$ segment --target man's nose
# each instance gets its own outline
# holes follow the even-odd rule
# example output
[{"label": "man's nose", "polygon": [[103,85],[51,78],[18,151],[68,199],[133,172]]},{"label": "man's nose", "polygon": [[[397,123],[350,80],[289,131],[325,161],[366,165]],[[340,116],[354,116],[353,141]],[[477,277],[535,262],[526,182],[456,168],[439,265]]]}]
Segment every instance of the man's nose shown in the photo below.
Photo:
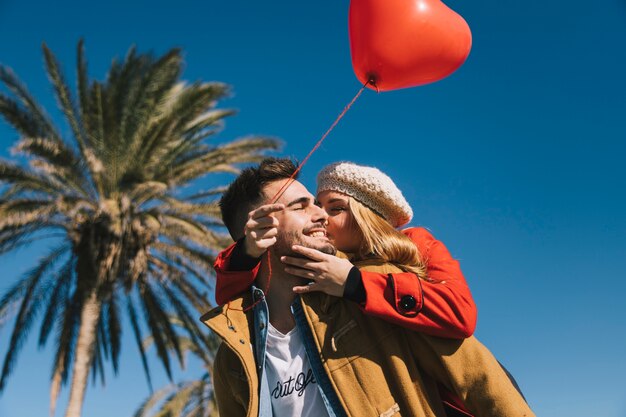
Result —
[{"label": "man's nose", "polygon": [[327,212],[322,208],[316,205],[313,205],[314,209],[313,218],[312,217],[313,222],[319,222],[326,223],[327,220],[329,216]]}]

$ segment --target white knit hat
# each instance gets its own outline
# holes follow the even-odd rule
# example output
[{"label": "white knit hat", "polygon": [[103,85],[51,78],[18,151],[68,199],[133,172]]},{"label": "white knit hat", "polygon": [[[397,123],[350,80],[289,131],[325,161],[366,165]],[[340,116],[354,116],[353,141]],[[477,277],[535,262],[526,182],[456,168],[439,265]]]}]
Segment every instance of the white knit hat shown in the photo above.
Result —
[{"label": "white knit hat", "polygon": [[412,219],[413,213],[411,208],[406,200],[391,178],[376,168],[358,165],[351,162],[338,162],[325,166],[317,175],[318,194],[323,191],[335,191],[347,194],[379,214],[393,226],[398,227],[405,225]]}]

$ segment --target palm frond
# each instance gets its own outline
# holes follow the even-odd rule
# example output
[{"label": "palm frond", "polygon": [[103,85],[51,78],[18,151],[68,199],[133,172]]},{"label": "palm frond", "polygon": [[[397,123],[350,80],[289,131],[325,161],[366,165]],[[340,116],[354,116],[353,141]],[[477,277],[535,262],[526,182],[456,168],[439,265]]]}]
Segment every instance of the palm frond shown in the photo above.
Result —
[{"label": "palm frond", "polygon": [[[209,279],[207,279],[207,272],[193,264],[190,260],[174,254],[160,253],[159,254],[153,253],[149,258],[149,263],[163,272],[163,275],[156,275],[155,278],[160,279],[159,284],[166,284],[178,287],[182,284],[194,290],[185,292],[186,299],[199,311],[203,312],[208,310],[210,306],[207,301],[208,296],[207,292],[213,289]],[[205,288],[197,288],[188,277],[193,277],[199,283],[203,284]]]},{"label": "palm frond", "polygon": [[215,148],[189,161],[178,161],[174,164],[176,168],[172,170],[162,171],[157,175],[155,179],[163,181],[167,180],[170,184],[183,185],[190,181],[211,173],[228,172],[228,167],[234,164],[258,162],[264,158],[259,152],[263,150],[278,148],[279,144],[275,140],[267,138],[243,138]]},{"label": "palm frond", "polygon": [[209,310],[211,306],[208,300],[208,294],[206,291],[202,291],[192,285],[191,283],[184,280],[176,280],[172,282],[172,286],[177,288],[180,292],[184,294],[186,298],[193,306],[196,310],[204,312]]},{"label": "palm frond", "polygon": [[108,332],[107,336],[110,342],[111,353],[111,357],[114,373],[117,374],[119,367],[119,357],[121,350],[121,340],[122,328],[120,319],[119,308],[116,296],[112,296],[106,305],[108,314],[107,328]]},{"label": "palm frond", "polygon": [[59,105],[69,123],[72,131],[81,151],[86,147],[84,134],[84,130],[79,117],[69,89],[63,78],[60,68],[60,66],[55,57],[44,43],[42,47],[44,54],[45,61],[48,74],[55,90]]},{"label": "palm frond", "polygon": [[217,417],[217,410],[211,384],[207,374],[196,380],[186,381],[173,385],[169,385],[156,392],[143,403],[133,417]]},{"label": "palm frond", "polygon": [[222,128],[223,128],[223,119],[235,115],[238,111],[231,109],[215,109],[206,111],[201,114],[186,124],[185,129],[185,136],[190,137],[208,134],[212,135]]},{"label": "palm frond", "polygon": [[212,249],[223,249],[220,245],[221,239],[218,238],[216,232],[210,229],[204,224],[206,222],[188,215],[169,210],[160,212],[161,224],[160,232],[162,236],[175,241],[179,236],[183,236],[189,240],[197,243],[200,247]]},{"label": "palm frond", "polygon": [[153,408],[167,396],[170,395],[171,391],[174,389],[175,385],[171,384],[155,392],[142,403],[138,410],[135,412],[134,417],[147,417],[152,408]]},{"label": "palm frond", "polygon": [[202,203],[191,203],[166,196],[165,196],[160,199],[165,203],[166,203],[167,211],[191,216],[203,216],[211,218],[219,219],[221,218],[221,214],[218,202]]},{"label": "palm frond", "polygon": [[214,397],[212,385],[206,373],[202,379],[193,382],[193,388],[186,407],[185,413],[182,417],[196,417],[217,416],[217,405]]},{"label": "palm frond", "polygon": [[38,126],[36,118],[31,113],[26,110],[16,101],[5,95],[0,92],[0,113],[8,123],[16,129],[22,136],[29,137],[34,137],[46,134],[43,127]]},{"label": "palm frond", "polygon": [[[189,202],[202,199],[209,197],[212,197],[223,194],[226,191],[227,187],[223,186],[218,187],[214,188],[208,190],[199,192],[183,198],[182,200]],[[239,171],[236,172],[239,173]]]},{"label": "palm frond", "polygon": [[63,267],[56,273],[52,280],[56,282],[53,288],[48,305],[44,314],[40,329],[38,343],[40,347],[45,345],[50,334],[58,320],[63,307],[66,304],[72,278],[72,274],[75,263],[75,257],[70,257]]},{"label": "palm frond", "polygon": [[94,157],[101,158],[105,155],[105,141],[106,137],[104,108],[106,99],[103,96],[102,85],[96,81],[94,81],[91,86],[88,99],[90,111],[84,116],[85,119],[84,124],[89,127],[86,132],[90,145],[94,152]]},{"label": "palm frond", "polygon": [[15,184],[19,184],[22,188],[38,192],[46,193],[54,195],[64,195],[67,191],[62,184],[52,178],[41,175],[14,164],[0,160],[0,183],[5,182]]},{"label": "palm frond", "polygon": [[15,322],[9,343],[8,349],[4,360],[0,377],[0,392],[5,388],[7,378],[10,374],[14,366],[19,351],[31,327],[35,323],[34,319],[45,302],[47,291],[42,291],[41,286],[42,281],[47,277],[47,271],[54,267],[55,263],[68,249],[65,244],[51,250],[49,254],[38,262],[37,266],[32,269],[15,285],[7,292],[0,302],[0,311],[2,311],[5,305],[18,301],[20,306]]},{"label": "palm frond", "polygon": [[123,137],[127,138],[126,144],[130,154],[135,154],[144,144],[143,139],[155,116],[159,118],[160,112],[159,107],[167,98],[167,94],[176,83],[182,69],[182,61],[180,49],[173,49],[148,67],[145,74],[141,79],[136,94],[128,97],[127,104],[124,114],[133,114],[132,123],[120,123],[124,128]]},{"label": "palm frond", "polygon": [[100,91],[102,106],[102,115],[104,131],[103,140],[103,152],[97,156],[103,161],[110,178],[109,182],[110,186],[117,184],[124,173],[124,161],[132,156],[127,154],[125,147],[125,139],[122,135],[124,131],[124,111],[128,97],[133,95],[144,74],[145,67],[151,60],[150,55],[137,55],[134,45],[129,50],[123,63],[119,63],[114,59],[107,80]]},{"label": "palm frond", "polygon": [[157,350],[157,355],[163,366],[169,379],[172,380],[172,374],[167,348],[167,339],[161,332],[160,320],[156,319],[156,315],[162,316],[166,313],[155,311],[155,306],[150,304],[151,298],[145,296],[145,288],[142,292],[142,306],[144,310],[144,318],[148,325]]},{"label": "palm frond", "polygon": [[[88,122],[89,120],[88,115],[91,114],[91,110],[92,104],[90,99],[87,63],[84,52],[84,43],[82,39],[77,43],[77,78],[78,102],[80,113],[80,117],[85,127],[85,131],[87,132],[91,130],[91,126]],[[89,135],[85,138],[89,141]]]},{"label": "palm frond", "polygon": [[142,342],[143,338],[140,327],[137,313],[133,304],[132,294],[127,294],[127,309],[129,317],[135,338],[135,340],[139,350],[142,362],[142,364],[149,388],[152,392],[152,386],[151,377],[148,364],[147,359],[146,353]]},{"label": "palm frond", "polygon": [[157,350],[158,356],[166,370],[169,378],[172,379],[171,370],[168,353],[168,346],[172,346],[180,363],[183,363],[182,353],[178,344],[177,335],[168,319],[168,315],[162,302],[151,286],[147,284],[142,286],[141,293],[142,304],[144,309],[144,318],[150,329]]},{"label": "palm frond", "polygon": [[129,191],[128,196],[137,206],[141,206],[144,203],[153,199],[158,198],[164,195],[169,189],[168,185],[164,183],[155,181],[148,181],[137,184]]},{"label": "palm frond", "polygon": [[68,299],[62,317],[59,317],[59,321],[56,344],[56,351],[53,366],[53,380],[59,373],[61,385],[66,384],[70,373],[71,364],[74,357],[78,332],[80,326],[83,309],[95,290],[95,283],[93,277],[85,277],[80,264],[86,261],[76,254],[76,284],[71,295]]},{"label": "palm frond", "polygon": [[176,391],[171,394],[166,400],[155,417],[160,417],[179,416],[183,414],[185,408],[190,401],[190,397],[194,390],[194,382],[184,384],[179,384]]},{"label": "palm frond", "polygon": [[152,245],[155,250],[160,252],[168,261],[172,261],[176,264],[181,262],[178,260],[184,259],[203,270],[210,268],[213,263],[212,261],[213,257],[203,252],[190,247],[181,242],[177,242],[174,244],[169,244],[160,242],[156,242]]},{"label": "palm frond", "polygon": [[4,95],[0,95],[0,113],[19,131],[25,136],[34,137],[49,137],[57,141],[61,141],[60,136],[48,117],[15,74],[8,68],[0,65],[0,79],[15,96],[22,102],[24,107],[20,106],[16,101],[10,99]]},{"label": "palm frond", "polygon": [[17,200],[0,203],[0,232],[9,228],[21,228],[31,224],[36,223],[43,228],[49,220],[53,220],[53,216],[58,213],[58,208],[54,201],[21,199]]},{"label": "palm frond", "polygon": [[[64,238],[68,235],[62,231],[64,231],[64,225],[49,221],[45,223],[34,222],[21,227],[6,227],[0,231],[0,256],[6,253],[28,245],[36,241],[40,241],[46,238]],[[57,228],[61,231],[58,233],[42,234],[46,230],[56,230]]]},{"label": "palm frond", "polygon": [[21,153],[45,160],[50,163],[64,168],[68,170],[73,170],[76,174],[80,173],[74,169],[81,163],[73,150],[68,147],[62,142],[56,142],[48,138],[40,137],[27,137],[22,139],[14,146],[13,151],[17,153]]},{"label": "palm frond", "polygon": [[95,385],[98,375],[100,376],[100,381],[102,386],[106,385],[105,384],[104,357],[108,356],[106,348],[106,342],[103,342],[104,332],[99,325],[98,330],[100,330],[96,333],[94,345],[95,347],[93,354],[93,359],[91,363],[91,368],[92,384]]},{"label": "palm frond", "polygon": [[59,180],[77,192],[87,196],[89,192],[89,186],[81,169],[81,162],[73,150],[68,147],[62,142],[53,141],[47,138],[24,138],[17,143],[14,147],[14,151],[28,155],[32,157],[31,164],[42,169],[43,166],[49,167],[44,171],[56,175]]},{"label": "palm frond", "polygon": [[142,145],[141,161],[146,161],[148,165],[153,166],[161,164],[169,165],[180,155],[187,151],[194,142],[188,143],[186,136],[188,124],[195,120],[209,109],[213,102],[227,94],[229,87],[220,83],[205,83],[203,84],[194,84],[183,89],[172,97],[172,104],[167,103],[168,113],[158,120],[151,130],[159,134],[150,136],[150,142]]},{"label": "palm frond", "polygon": [[[199,321],[193,318],[187,309],[184,302],[170,289],[166,287],[162,288],[169,302],[174,308],[178,317],[181,321],[180,327],[184,329],[190,338],[190,343],[188,346],[195,354],[206,362],[210,361],[201,348],[203,345],[201,341],[202,335],[199,326]],[[179,345],[181,344],[179,336]]]}]

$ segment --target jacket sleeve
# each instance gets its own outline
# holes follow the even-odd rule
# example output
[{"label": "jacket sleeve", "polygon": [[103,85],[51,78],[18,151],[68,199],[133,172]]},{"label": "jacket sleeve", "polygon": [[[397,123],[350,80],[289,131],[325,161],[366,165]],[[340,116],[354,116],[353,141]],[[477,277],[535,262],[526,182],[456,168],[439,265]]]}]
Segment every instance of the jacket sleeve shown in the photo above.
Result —
[{"label": "jacket sleeve", "polygon": [[[437,336],[461,339],[472,336],[476,325],[476,307],[458,262],[451,255],[443,243],[435,239],[425,228],[410,228],[403,232],[412,239],[427,262],[427,273],[430,281],[422,281],[411,273],[400,273],[386,274],[361,270],[362,281],[365,291],[365,301],[361,306],[364,313],[410,329]],[[230,301],[253,284],[260,265],[258,262],[251,270],[232,270],[230,262],[237,249],[237,244],[233,244],[219,254],[215,262],[216,278],[216,302],[221,305]]]},{"label": "jacket sleeve", "polygon": [[226,352],[221,345],[215,357],[212,379],[214,392],[218,410],[219,416],[238,417],[244,417],[247,415],[245,406],[240,396],[236,395],[237,391],[233,386],[230,380],[231,376],[226,365],[227,361],[224,357]]},{"label": "jacket sleeve", "polygon": [[436,336],[461,339],[471,336],[476,326],[477,310],[469,289],[458,263],[451,255],[443,243],[437,240],[424,228],[412,228],[402,231],[415,243],[427,265],[428,280],[420,280],[414,273],[401,273],[385,274],[361,270],[366,296],[365,302],[361,307],[365,314],[378,317],[406,328]]},{"label": "jacket sleeve", "polygon": [[223,305],[233,299],[239,294],[247,290],[253,284],[260,265],[259,261],[252,269],[244,270],[233,270],[230,267],[230,262],[235,251],[242,248],[237,247],[238,243],[234,243],[226,249],[219,253],[214,264],[216,275],[216,284],[215,295],[218,305]]},{"label": "jacket sleeve", "polygon": [[475,338],[471,337],[463,340],[457,340],[434,337],[418,333],[411,333],[408,337],[414,356],[422,369],[438,382],[457,395],[463,403],[466,409],[475,416],[508,417],[514,416],[529,417],[534,415],[524,398],[506,372],[490,351]]}]

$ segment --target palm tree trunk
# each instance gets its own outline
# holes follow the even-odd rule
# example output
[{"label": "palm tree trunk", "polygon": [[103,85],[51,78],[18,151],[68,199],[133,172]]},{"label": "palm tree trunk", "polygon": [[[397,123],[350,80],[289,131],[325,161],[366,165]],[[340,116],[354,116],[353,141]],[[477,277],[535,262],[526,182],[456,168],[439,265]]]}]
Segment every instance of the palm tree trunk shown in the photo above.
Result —
[{"label": "palm tree trunk", "polygon": [[90,370],[93,358],[94,349],[96,338],[96,329],[101,310],[101,304],[98,300],[95,290],[85,304],[81,313],[81,322],[76,346],[76,350],[74,358],[73,371],[69,402],[66,412],[65,417],[80,417]]}]

